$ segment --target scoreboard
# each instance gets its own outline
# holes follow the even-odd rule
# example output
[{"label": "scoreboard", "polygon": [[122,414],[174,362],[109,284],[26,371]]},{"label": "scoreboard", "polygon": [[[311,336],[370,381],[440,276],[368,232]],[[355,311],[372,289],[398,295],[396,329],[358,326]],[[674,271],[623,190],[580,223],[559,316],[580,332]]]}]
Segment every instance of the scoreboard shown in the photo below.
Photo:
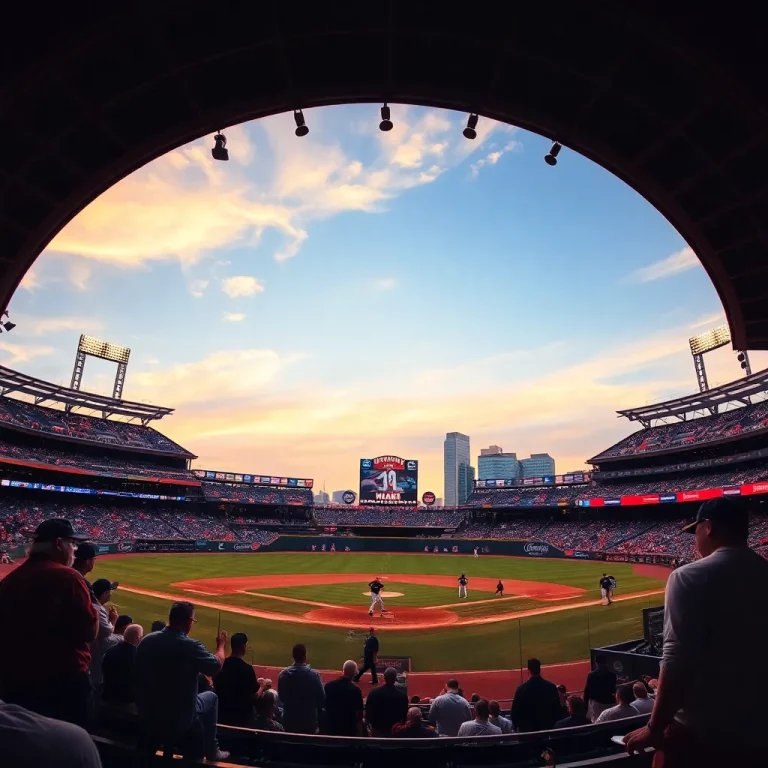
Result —
[{"label": "scoreboard", "polygon": [[380,456],[375,458],[360,460],[360,480],[359,503],[363,505],[417,506],[418,473],[418,461],[408,460],[395,456]]}]

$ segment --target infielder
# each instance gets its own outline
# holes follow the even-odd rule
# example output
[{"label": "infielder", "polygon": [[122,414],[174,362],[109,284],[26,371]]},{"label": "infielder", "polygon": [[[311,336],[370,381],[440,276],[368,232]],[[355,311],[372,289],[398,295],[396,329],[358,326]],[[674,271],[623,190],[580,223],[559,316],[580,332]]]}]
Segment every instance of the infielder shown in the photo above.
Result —
[{"label": "infielder", "polygon": [[499,596],[503,597],[504,587],[504,586],[501,580],[499,580],[497,584],[495,596]]},{"label": "infielder", "polygon": [[610,579],[604,572],[599,582],[602,601],[603,605],[607,605],[611,604],[611,590],[612,588]]},{"label": "infielder", "polygon": [[609,597],[611,601],[613,601],[614,593],[617,584],[616,579],[612,575],[608,575],[607,577],[611,583],[611,586],[609,592]]},{"label": "infielder", "polygon": [[377,576],[373,581],[368,584],[372,598],[369,610],[369,616],[374,616],[374,606],[378,603],[382,614],[386,612],[383,599],[380,593],[384,586]]},{"label": "infielder", "polygon": [[467,598],[467,588],[468,580],[463,572],[458,579],[459,587],[459,599]]},{"label": "infielder", "polygon": [[473,550],[474,559],[475,558],[479,558],[479,549],[476,545]]}]

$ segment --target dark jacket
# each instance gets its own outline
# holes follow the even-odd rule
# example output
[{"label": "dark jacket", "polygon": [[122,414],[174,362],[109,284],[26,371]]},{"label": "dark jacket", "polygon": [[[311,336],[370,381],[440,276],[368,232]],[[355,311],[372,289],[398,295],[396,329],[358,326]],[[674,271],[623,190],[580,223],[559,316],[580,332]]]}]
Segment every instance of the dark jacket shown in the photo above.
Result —
[{"label": "dark jacket", "polygon": [[615,673],[606,667],[598,667],[588,674],[585,686],[584,695],[584,699],[587,703],[592,700],[601,704],[612,706],[615,704],[615,697],[617,682],[617,678]]},{"label": "dark jacket", "polygon": [[385,685],[370,692],[366,701],[365,716],[368,723],[374,731],[374,735],[387,736],[391,734],[392,726],[405,720],[408,708],[408,698],[405,692],[394,686]]},{"label": "dark jacket", "polygon": [[563,728],[569,728],[587,725],[591,724],[591,721],[587,717],[579,716],[568,716],[556,722],[554,727],[558,729]]},{"label": "dark jacket", "polygon": [[561,717],[561,707],[559,695],[555,684],[544,679],[540,676],[534,675],[527,681],[517,687],[514,698],[511,711],[511,718],[516,727],[521,731],[534,731],[551,729]]},{"label": "dark jacket", "polygon": [[330,682],[325,685],[325,696],[326,722],[324,730],[327,734],[337,736],[358,736],[358,723],[362,722],[363,709],[364,711],[362,692],[349,678],[341,677],[336,680]]}]

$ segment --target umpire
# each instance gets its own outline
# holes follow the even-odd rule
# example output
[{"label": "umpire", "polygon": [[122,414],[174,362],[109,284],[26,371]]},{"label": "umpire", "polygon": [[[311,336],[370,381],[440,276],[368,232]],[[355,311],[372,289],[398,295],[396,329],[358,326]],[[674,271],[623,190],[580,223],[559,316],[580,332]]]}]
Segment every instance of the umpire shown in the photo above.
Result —
[{"label": "umpire", "polygon": [[371,627],[363,649],[363,665],[359,670],[354,679],[355,682],[359,682],[361,677],[367,670],[371,670],[372,677],[371,682],[372,685],[378,685],[378,679],[376,666],[379,648],[379,644],[378,640],[375,636],[375,628]]}]

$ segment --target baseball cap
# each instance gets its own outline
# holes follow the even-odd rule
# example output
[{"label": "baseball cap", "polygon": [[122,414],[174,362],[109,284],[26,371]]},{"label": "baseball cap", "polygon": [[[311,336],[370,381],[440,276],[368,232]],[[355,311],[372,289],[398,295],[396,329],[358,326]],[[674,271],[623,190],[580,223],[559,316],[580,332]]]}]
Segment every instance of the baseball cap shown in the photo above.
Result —
[{"label": "baseball cap", "polygon": [[747,535],[749,529],[748,512],[742,503],[732,498],[724,497],[706,500],[698,509],[695,521],[681,529],[685,532],[694,533],[699,523],[707,520],[736,533]]},{"label": "baseball cap", "polygon": [[85,541],[89,539],[90,535],[75,532],[70,521],[66,519],[55,518],[44,521],[37,527],[34,537],[34,542],[50,542],[54,541],[58,538],[66,538],[78,541]]},{"label": "baseball cap", "polygon": [[119,584],[118,582],[112,582],[105,578],[99,578],[92,585],[93,594],[98,595],[102,594],[108,590],[114,590],[118,588]]},{"label": "baseball cap", "polygon": [[88,560],[96,557],[98,553],[97,549],[92,543],[84,542],[77,547],[75,554],[75,561],[81,561]]}]

